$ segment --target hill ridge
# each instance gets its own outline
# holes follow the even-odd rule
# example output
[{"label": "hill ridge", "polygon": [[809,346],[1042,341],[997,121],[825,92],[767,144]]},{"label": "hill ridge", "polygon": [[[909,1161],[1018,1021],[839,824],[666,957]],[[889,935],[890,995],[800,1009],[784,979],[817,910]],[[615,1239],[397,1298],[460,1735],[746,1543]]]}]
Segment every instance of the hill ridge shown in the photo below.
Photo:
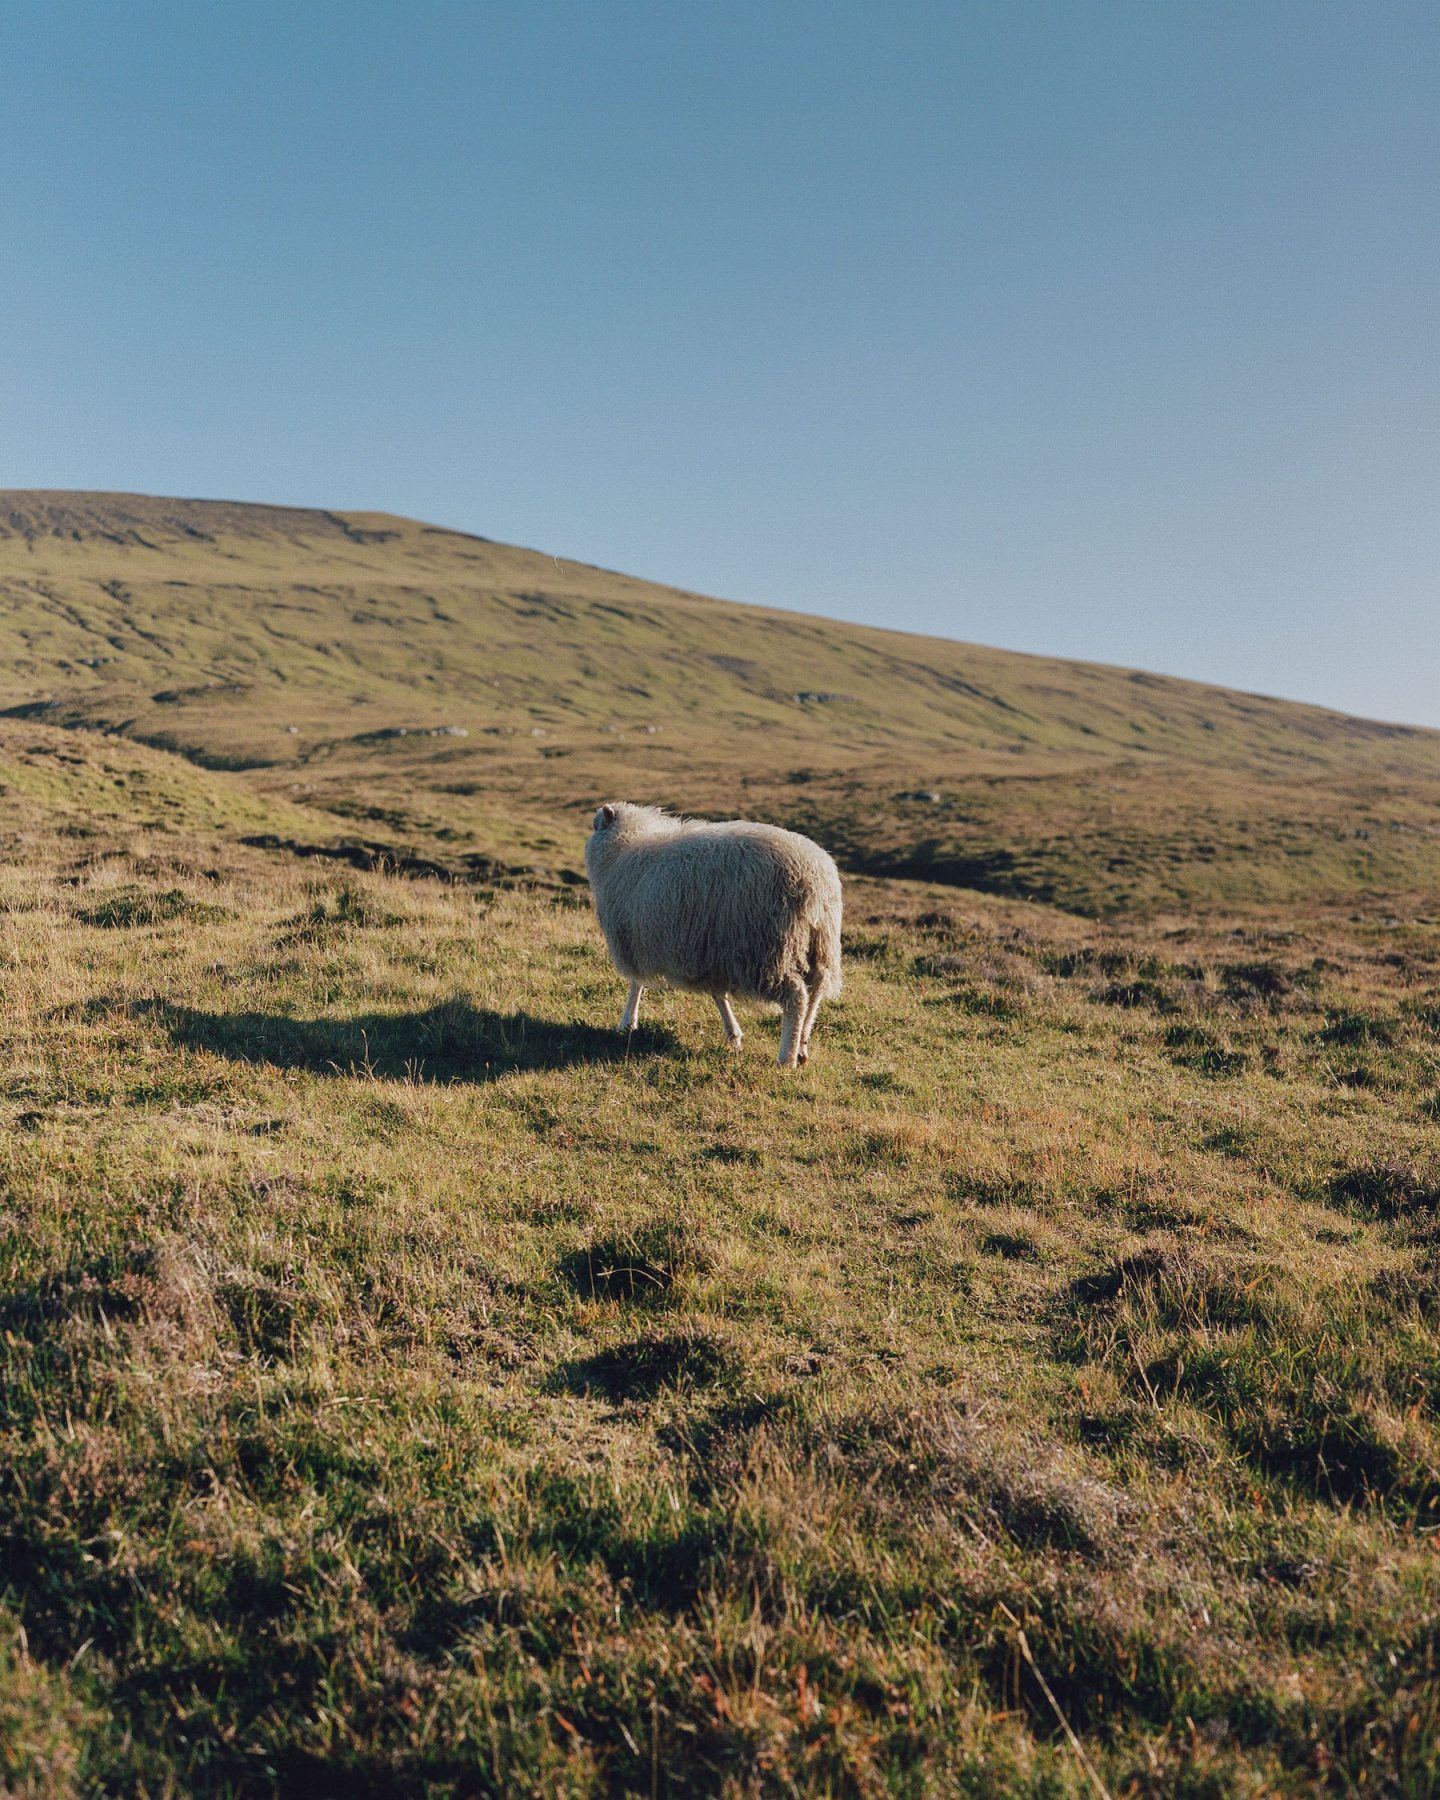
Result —
[{"label": "hill ridge", "polygon": [[261,787],[344,806],[372,787],[411,830],[460,833],[478,854],[502,854],[515,833],[544,861],[600,796],[654,798],[691,812],[757,810],[816,831],[862,867],[900,869],[1095,909],[1222,891],[1429,884],[1440,781],[1440,733],[1152,672],[991,648],[720,599],[388,513],[63,490],[0,491],[0,713],[120,733],[207,765],[246,770]]},{"label": "hill ridge", "polygon": [[[0,489],[0,544],[17,539],[61,551],[89,541],[114,549],[159,549],[139,535],[138,527],[169,528],[175,545],[189,549],[217,542],[228,533],[264,538],[267,526],[290,549],[338,540],[364,548],[394,544],[409,557],[417,539],[445,539],[550,566],[561,598],[566,595],[566,575],[617,582],[660,601],[697,603],[720,611],[822,627],[837,638],[877,638],[887,644],[965,654],[1035,668],[1108,676],[1167,691],[1219,697],[1326,720],[1387,739],[1416,739],[1440,746],[1440,732],[1423,726],[1372,719],[1314,703],[1127,665],[989,647],[960,638],[938,637],[889,626],[838,621],[822,614],[767,607],[764,603],[729,600],[607,569],[571,556],[563,557],[379,509],[316,508],[250,501],[160,496],[118,490]],[[966,679],[940,675],[959,690],[1034,719],[1035,715]],[[0,550],[0,581],[10,574]]]}]

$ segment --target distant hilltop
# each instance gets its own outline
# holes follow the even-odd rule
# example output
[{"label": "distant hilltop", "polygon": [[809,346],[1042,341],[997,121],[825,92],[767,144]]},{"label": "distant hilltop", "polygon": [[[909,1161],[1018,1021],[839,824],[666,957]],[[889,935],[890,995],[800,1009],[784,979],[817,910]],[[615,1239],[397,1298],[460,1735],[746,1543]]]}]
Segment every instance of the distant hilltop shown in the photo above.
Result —
[{"label": "distant hilltop", "polygon": [[425,833],[462,833],[504,805],[547,864],[572,830],[571,812],[602,798],[642,798],[694,811],[760,811],[822,837],[850,868],[916,875],[1099,911],[1251,893],[1263,897],[1439,885],[1440,734],[1162,675],[918,636],[718,599],[391,514],[85,492],[0,491],[0,713],[110,732],[311,795],[332,789],[351,815],[367,787],[428,856]]}]

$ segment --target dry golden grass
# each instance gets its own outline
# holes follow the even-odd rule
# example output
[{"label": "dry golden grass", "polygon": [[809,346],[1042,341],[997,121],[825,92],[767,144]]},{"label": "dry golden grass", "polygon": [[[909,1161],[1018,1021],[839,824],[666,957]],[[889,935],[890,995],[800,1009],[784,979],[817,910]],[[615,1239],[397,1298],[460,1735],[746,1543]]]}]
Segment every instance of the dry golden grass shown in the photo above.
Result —
[{"label": "dry golden grass", "polygon": [[[1440,1425],[1440,739],[1216,690],[741,609],[382,516],[31,494],[0,509],[0,1108],[0,1785],[6,1794],[526,1794],[1423,1795],[1440,1789]],[[577,871],[590,807],[619,795],[761,815],[815,831],[848,870],[847,983],[801,1076],[777,1070],[763,1017],[733,1058],[702,1001],[662,995],[632,1041]]]},{"label": "dry golden grass", "polygon": [[1440,1358],[1438,909],[1317,909],[1099,926],[1040,906],[902,882],[849,883],[849,981],[800,1077],[777,1071],[764,1019],[732,1059],[701,1001],[666,995],[628,1046],[613,1033],[621,996],[583,897],[561,887],[401,880],[247,846],[260,802],[231,777],[174,767],[170,809],[130,776],[154,754],[21,726],[0,802],[0,1195],[0,1751],[13,1793],[1076,1793],[1092,1791],[1066,1725],[1111,1793],[1429,1792],[1436,1784]]}]

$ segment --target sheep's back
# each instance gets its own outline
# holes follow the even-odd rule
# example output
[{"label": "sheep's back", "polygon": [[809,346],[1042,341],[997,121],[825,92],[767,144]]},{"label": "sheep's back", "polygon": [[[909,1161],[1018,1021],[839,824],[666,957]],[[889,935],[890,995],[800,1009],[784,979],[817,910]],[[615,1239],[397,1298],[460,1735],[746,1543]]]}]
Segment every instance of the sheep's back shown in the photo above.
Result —
[{"label": "sheep's back", "polygon": [[684,987],[780,999],[789,976],[809,976],[816,933],[833,922],[838,977],[839,883],[832,861],[809,841],[773,826],[701,826],[663,838],[627,846],[615,856],[596,892],[597,912],[618,969],[631,980],[666,980]]}]

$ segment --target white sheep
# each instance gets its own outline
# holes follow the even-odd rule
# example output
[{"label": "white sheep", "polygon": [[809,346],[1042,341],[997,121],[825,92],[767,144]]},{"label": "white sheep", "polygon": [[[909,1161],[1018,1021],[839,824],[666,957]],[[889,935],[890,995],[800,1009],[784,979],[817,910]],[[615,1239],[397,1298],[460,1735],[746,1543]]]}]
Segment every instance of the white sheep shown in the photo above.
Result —
[{"label": "white sheep", "polygon": [[820,1002],[841,991],[841,886],[835,863],[821,847],[802,835],[766,824],[743,821],[707,822],[671,817],[658,808],[617,802],[599,807],[584,856],[600,925],[617,969],[630,983],[620,1029],[634,1030],[645,985],[662,982],[713,997],[731,1049],[738,1049],[743,1035],[730,1003],[731,994],[778,1002],[783,1009],[779,1061],[783,1068],[805,1063]]}]

